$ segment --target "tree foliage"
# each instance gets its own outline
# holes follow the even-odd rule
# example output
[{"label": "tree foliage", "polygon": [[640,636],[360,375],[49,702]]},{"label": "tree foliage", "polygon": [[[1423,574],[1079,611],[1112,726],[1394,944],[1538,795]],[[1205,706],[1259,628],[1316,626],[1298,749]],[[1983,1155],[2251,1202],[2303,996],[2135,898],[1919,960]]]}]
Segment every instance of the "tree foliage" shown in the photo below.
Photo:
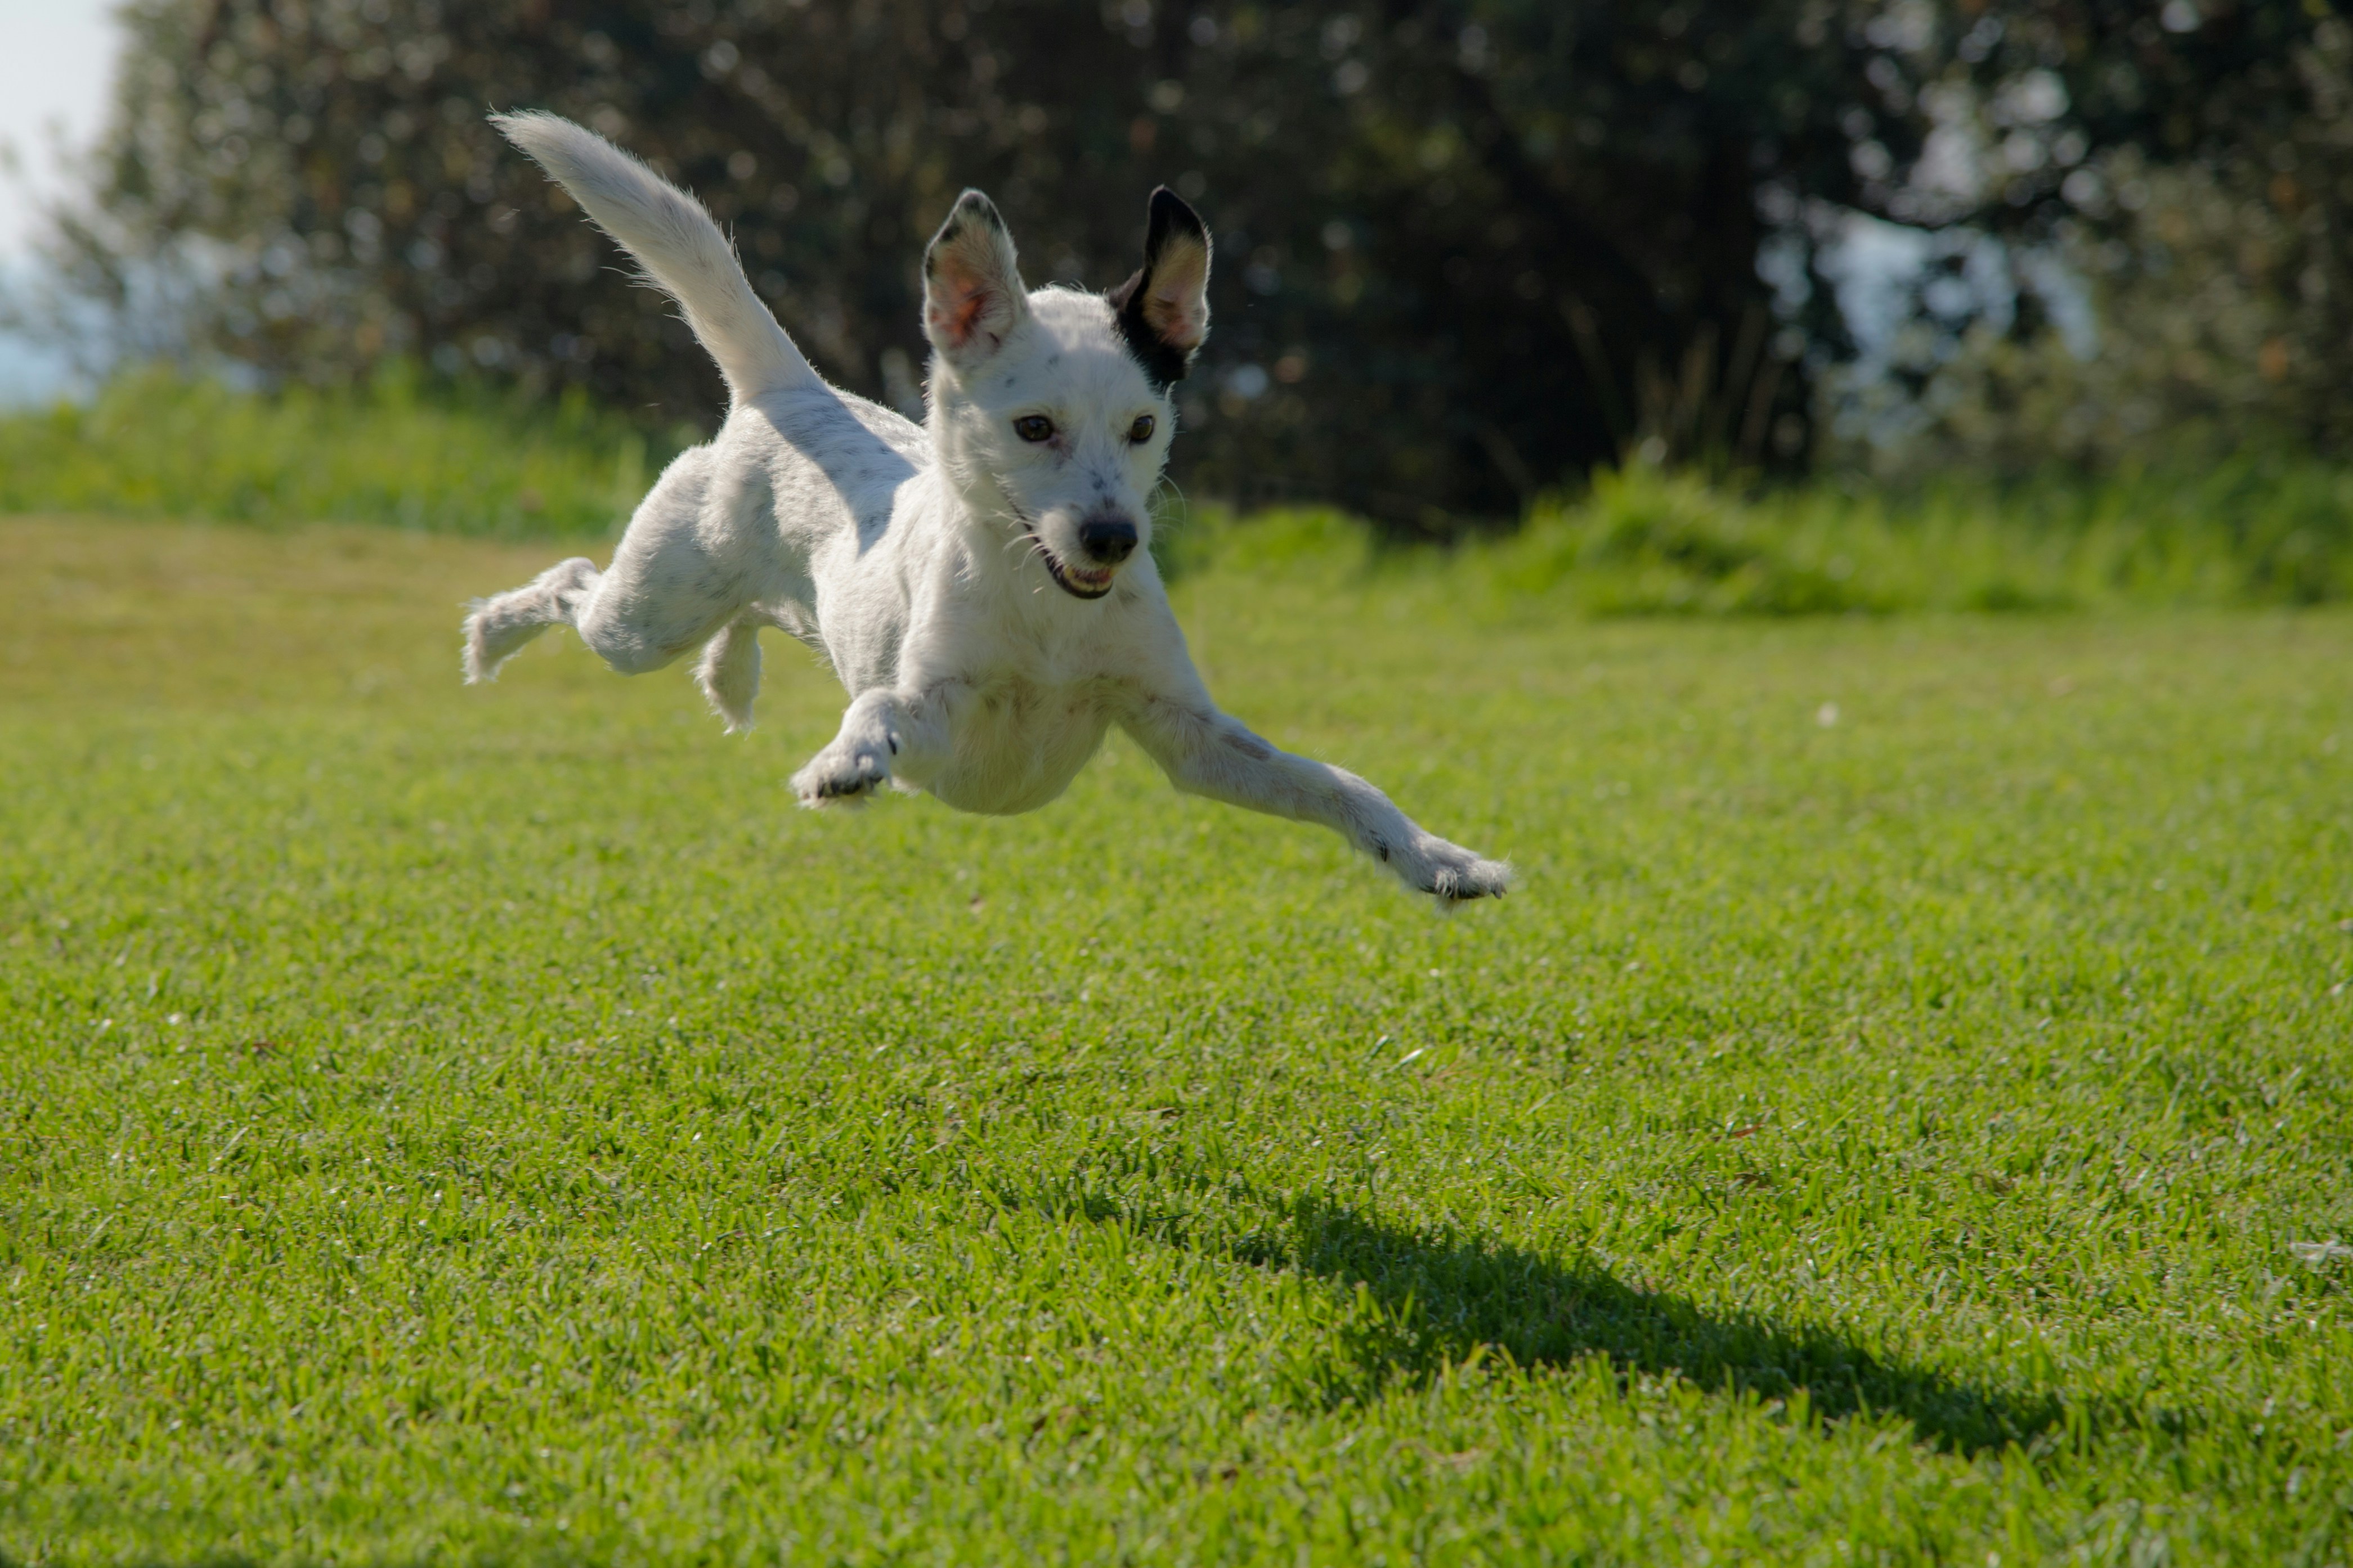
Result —
[{"label": "tree foliage", "polygon": [[[2251,132],[2309,112],[2316,90],[2292,63],[2321,21],[2300,4],[2242,3],[2183,33],[2176,5],[1908,0],[1407,0],[1179,6],[1154,0],[133,0],[117,114],[83,214],[66,222],[64,250],[86,289],[132,307],[169,279],[193,342],[279,378],[332,384],[392,357],[591,392],[662,419],[709,418],[718,381],[656,299],[629,287],[610,248],[482,120],[488,107],[548,107],[607,132],[697,191],[732,229],[754,283],[829,375],[908,408],[920,402],[915,260],[960,187],[988,188],[1012,219],[1031,279],[1112,284],[1133,267],[1149,187],[1169,182],[1199,205],[1219,240],[1211,346],[1184,394],[1180,480],[1237,499],[1331,498],[1414,532],[1520,510],[1535,494],[1638,442],[1755,462],[1799,461],[1810,445],[1811,380],[1848,345],[1817,261],[1823,213],[1860,208],[1921,223],[1979,222],[2034,243],[2110,232],[2124,208],[2124,163],[2229,162]],[[1757,260],[1771,241],[1787,263],[1768,283]]]},{"label": "tree foliage", "polygon": [[116,123],[73,254],[89,283],[127,300],[160,266],[206,277],[193,321],[200,342],[280,377],[334,381],[390,354],[591,387],[603,397],[700,416],[717,403],[716,382],[657,303],[626,287],[609,250],[481,121],[486,106],[543,105],[610,133],[697,190],[731,227],[757,285],[831,375],[905,405],[918,397],[915,258],[959,187],[989,188],[1012,217],[1033,280],[1116,281],[1134,263],[1145,192],[1164,180],[1198,200],[1219,236],[1213,347],[1186,395],[1187,480],[1231,494],[1331,496],[1414,530],[1506,510],[1652,426],[1680,441],[1788,457],[1805,447],[1805,378],[1782,367],[1827,315],[1786,336],[1754,268],[1762,184],[1853,197],[1844,114],[1864,86],[1865,48],[1793,5],[1432,3],[1379,6],[1218,5],[1195,12],[1124,0],[1097,11],[1037,0],[702,0],[548,5],[544,0],[138,0]]},{"label": "tree foliage", "polygon": [[[2011,256],[2042,264],[2015,269],[2019,309],[1989,314],[1947,279],[1968,263],[1968,247],[1949,247],[1945,273],[1922,278],[1911,339],[1880,399],[1912,391],[1913,434],[1888,454],[1911,469],[1962,464],[2017,474],[2052,463],[2101,467],[2257,445],[2342,455],[2353,450],[2353,405],[2343,370],[2353,349],[2353,26],[2318,0],[2172,0],[2157,5],[2041,0],[2032,4],[1890,11],[1913,29],[1901,42],[1927,84],[1911,106],[1926,123],[1918,161],[1866,189],[1865,202],[1914,222],[1967,223],[2008,240]],[[2069,342],[2044,328],[2069,291],[2095,307],[2090,342]]]}]

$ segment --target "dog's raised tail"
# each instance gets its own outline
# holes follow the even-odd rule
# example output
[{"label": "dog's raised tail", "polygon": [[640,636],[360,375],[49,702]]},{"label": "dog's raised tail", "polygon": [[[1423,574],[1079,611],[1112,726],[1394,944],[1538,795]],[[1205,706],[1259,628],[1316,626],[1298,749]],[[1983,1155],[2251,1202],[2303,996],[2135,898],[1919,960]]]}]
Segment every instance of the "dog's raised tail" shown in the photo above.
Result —
[{"label": "dog's raised tail", "polygon": [[702,206],[637,159],[586,128],[548,112],[523,110],[491,116],[492,123],[577,200],[589,216],[639,263],[648,278],[679,302],[696,337],[717,362],[735,403],[817,379],[816,373],[753,289],[729,242]]}]

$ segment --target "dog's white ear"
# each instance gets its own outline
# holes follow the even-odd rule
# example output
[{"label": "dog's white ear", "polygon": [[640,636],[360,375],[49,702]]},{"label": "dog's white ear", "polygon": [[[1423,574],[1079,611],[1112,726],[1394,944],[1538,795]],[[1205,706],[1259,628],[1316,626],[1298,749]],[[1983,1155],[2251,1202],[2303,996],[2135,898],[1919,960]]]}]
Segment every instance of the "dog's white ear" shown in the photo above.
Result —
[{"label": "dog's white ear", "polygon": [[1205,225],[1190,205],[1164,185],[1152,193],[1143,268],[1106,297],[1113,307],[1123,336],[1155,385],[1163,387],[1183,377],[1208,332],[1209,315],[1207,294],[1211,261],[1211,240]]},{"label": "dog's white ear", "polygon": [[965,369],[992,356],[1028,313],[1026,290],[1018,273],[1016,250],[1001,215],[987,196],[976,189],[965,192],[929,246],[924,258],[925,332],[937,353],[954,365]]}]

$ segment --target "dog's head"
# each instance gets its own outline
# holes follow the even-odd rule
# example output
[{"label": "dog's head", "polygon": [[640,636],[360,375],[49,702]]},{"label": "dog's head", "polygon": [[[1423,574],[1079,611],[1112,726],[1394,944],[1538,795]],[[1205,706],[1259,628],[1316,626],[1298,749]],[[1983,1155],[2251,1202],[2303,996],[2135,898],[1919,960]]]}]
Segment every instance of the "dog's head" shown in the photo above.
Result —
[{"label": "dog's head", "polygon": [[935,438],[948,472],[977,513],[1002,517],[1027,540],[1057,586],[1081,599],[1108,595],[1123,563],[1150,544],[1148,499],[1159,481],[1176,422],[1169,388],[1185,372],[1207,332],[1211,238],[1194,210],[1165,186],[1152,195],[1143,267],[1124,284],[1104,296],[1054,287],[1029,293],[1019,278],[1014,244],[996,206],[977,191],[966,191],[933,240],[924,258],[925,331],[934,351],[930,392]]}]

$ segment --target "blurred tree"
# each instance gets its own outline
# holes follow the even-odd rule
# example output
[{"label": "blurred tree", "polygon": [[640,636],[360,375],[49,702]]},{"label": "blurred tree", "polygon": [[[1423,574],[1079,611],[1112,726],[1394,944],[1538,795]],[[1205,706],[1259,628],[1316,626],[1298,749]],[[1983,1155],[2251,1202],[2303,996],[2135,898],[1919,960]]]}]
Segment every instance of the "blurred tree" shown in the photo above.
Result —
[{"label": "blurred tree", "polygon": [[2241,4],[2192,48],[2137,6],[2063,0],[1943,5],[1916,0],[1376,0],[1302,5],[1020,0],[132,0],[117,111],[83,211],[64,220],[60,249],[83,288],[132,318],[167,280],[194,343],[278,376],[332,382],[396,354],[542,384],[575,382],[663,419],[710,417],[719,383],[657,300],[627,286],[611,250],[481,119],[492,105],[553,108],[608,133],[699,192],[733,232],[754,281],[830,375],[910,409],[920,402],[916,257],[960,186],[988,188],[1011,217],[1031,279],[1113,284],[1133,267],[1148,187],[1166,180],[1198,203],[1219,239],[1211,347],[1184,392],[1183,482],[1244,500],[1324,497],[1423,533],[1499,514],[1628,447],[1794,464],[1810,449],[1810,379],[1849,347],[1818,263],[1825,213],[1858,206],[1923,223],[1983,218],[2040,234],[2085,205],[2073,174],[2129,153],[2164,163],[2240,139],[2199,103],[2259,118],[2312,20],[2293,5]]},{"label": "blurred tree", "polygon": [[[88,291],[133,304],[164,275],[182,279],[193,341],[272,375],[333,381],[394,354],[543,383],[584,380],[604,397],[701,417],[719,403],[718,383],[655,301],[625,287],[609,249],[481,121],[486,106],[543,105],[595,125],[696,189],[733,229],[755,282],[830,374],[907,407],[917,402],[916,256],[961,185],[988,187],[1012,217],[1033,279],[1113,283],[1134,265],[1145,192],[1166,179],[1199,202],[1220,239],[1212,351],[1187,391],[1183,478],[1223,494],[1326,496],[1419,531],[1504,512],[1639,437],[1793,461],[1806,449],[1809,401],[1799,351],[1839,331],[1825,296],[1776,311],[1755,265],[1759,237],[1802,195],[1847,202],[1869,47],[1819,3],[1558,5],[1523,0],[1168,8],[1151,0],[1111,0],[1100,11],[1037,0],[134,0],[116,115],[87,213],[67,222],[65,252]],[[1880,132],[1908,153],[1908,121]]]},{"label": "blurred tree", "polygon": [[[1989,321],[1969,304],[1939,311],[1922,289],[1919,333],[1897,369],[1918,397],[1909,435],[1883,454],[1913,469],[1962,463],[2017,474],[2056,461],[2096,467],[2256,443],[2343,454],[2353,450],[2353,404],[2344,370],[2353,348],[2353,31],[2337,6],[2314,0],[2166,0],[2161,5],[2033,0],[2014,4],[1889,11],[1912,28],[1903,40],[1922,87],[1922,156],[1865,193],[1865,201],[1914,222],[1969,224],[2008,241],[2020,308]],[[2094,322],[2072,343],[2046,328],[2072,293],[2092,304]],[[1947,267],[1957,273],[1969,253],[1954,245]]]}]

